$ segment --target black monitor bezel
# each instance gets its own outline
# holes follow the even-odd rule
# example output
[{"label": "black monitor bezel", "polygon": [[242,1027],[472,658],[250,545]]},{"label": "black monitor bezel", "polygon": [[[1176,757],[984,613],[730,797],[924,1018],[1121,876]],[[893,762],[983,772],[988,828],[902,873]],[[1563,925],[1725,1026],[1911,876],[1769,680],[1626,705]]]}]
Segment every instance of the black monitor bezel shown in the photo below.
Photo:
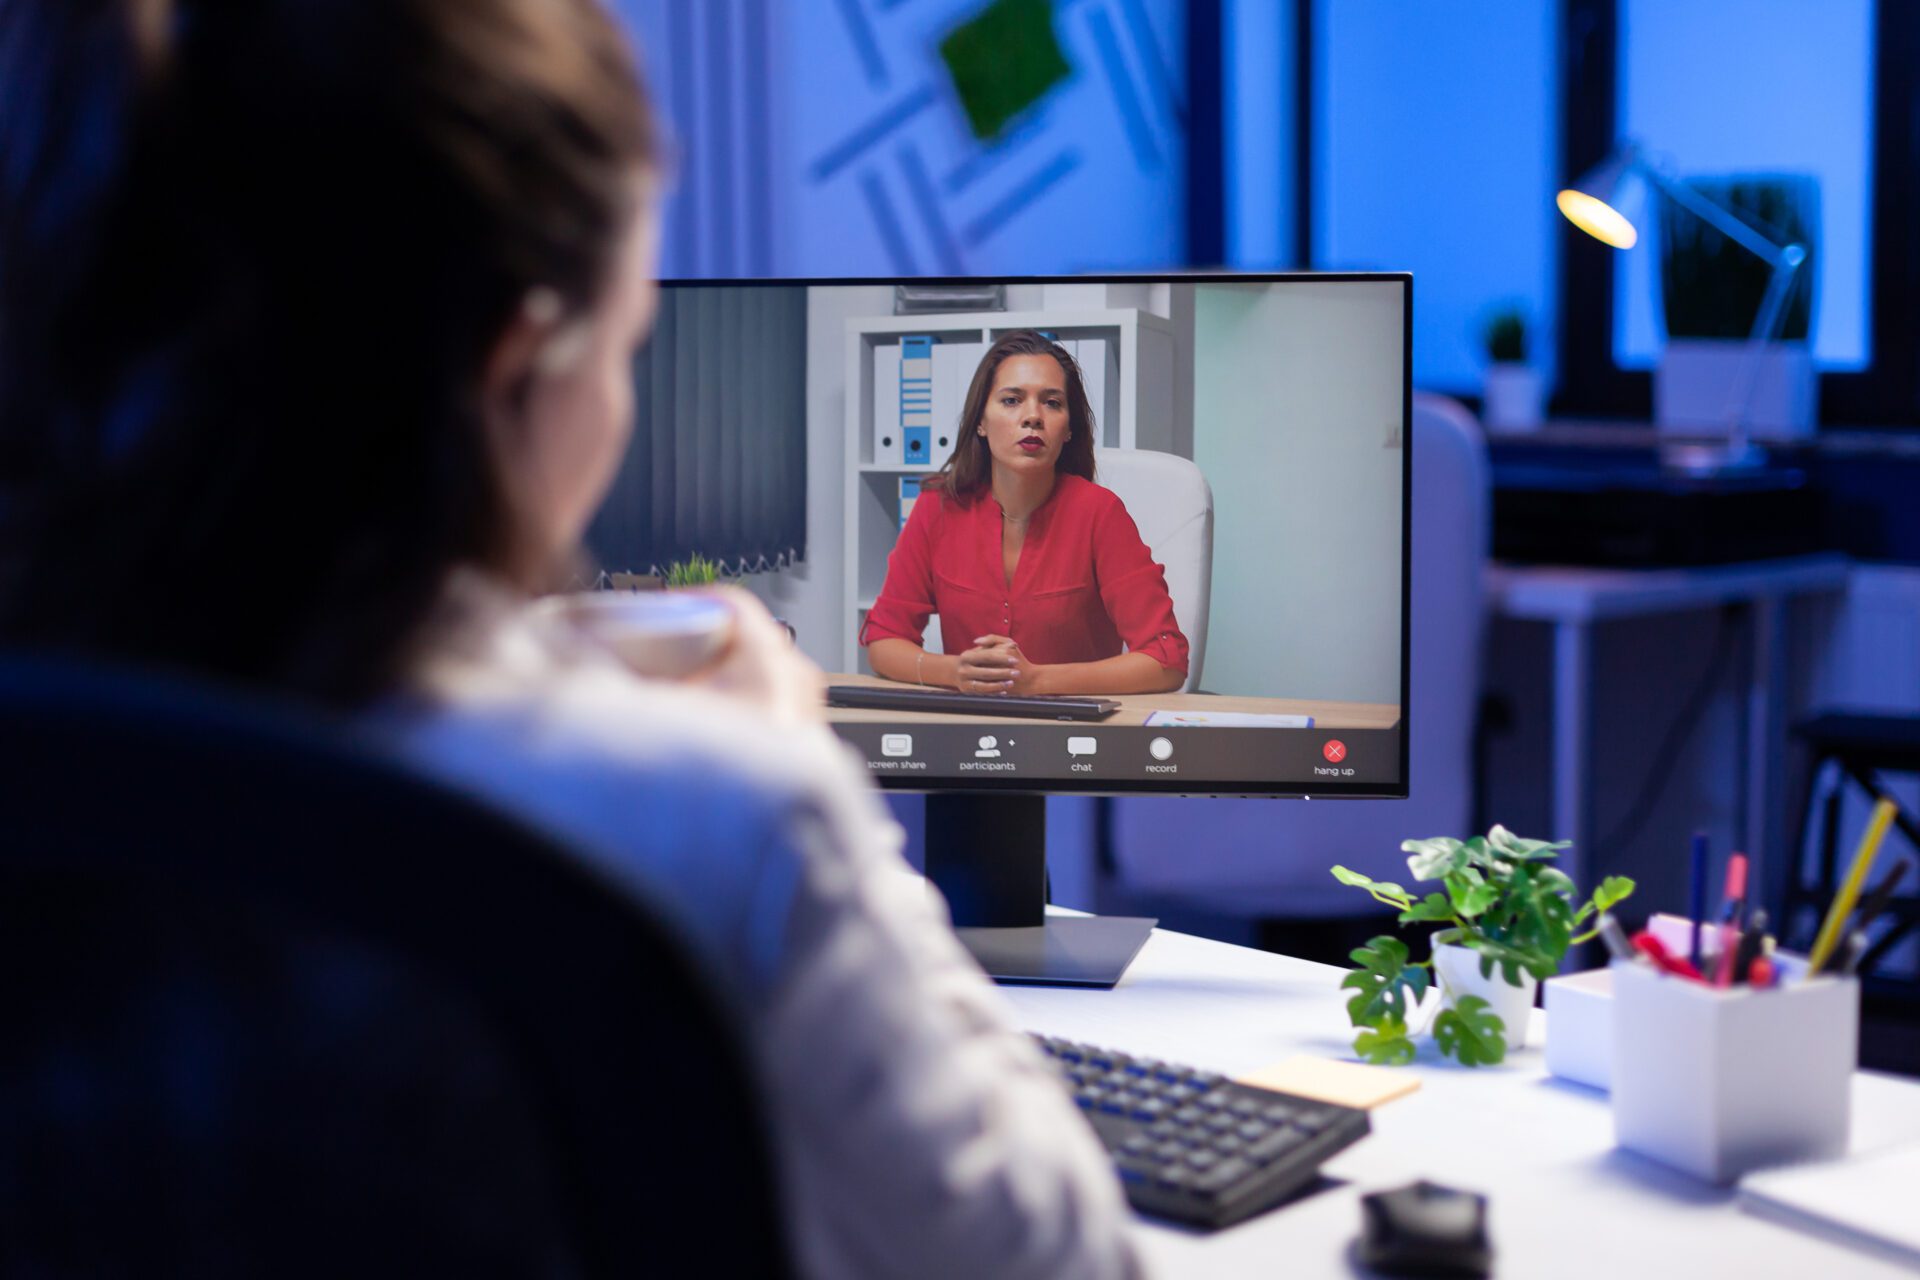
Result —
[{"label": "black monitor bezel", "polygon": [[[1413,278],[1410,272],[1260,272],[1170,271],[1068,275],[993,276],[668,278],[660,281],[661,287],[682,288],[768,286],[802,288],[1000,284],[1004,285],[1202,283],[1398,283],[1402,289],[1402,498],[1399,765],[1397,785],[1368,782],[1276,782],[1268,787],[1242,780],[1138,780],[1118,789],[1105,779],[1048,778],[1037,787],[1031,777],[904,778],[873,774],[873,780],[882,790],[924,794],[951,793],[1104,796],[1148,795],[1273,798],[1406,799],[1410,788],[1410,675],[1413,442],[1411,421]],[[924,722],[900,721],[905,729]]]}]

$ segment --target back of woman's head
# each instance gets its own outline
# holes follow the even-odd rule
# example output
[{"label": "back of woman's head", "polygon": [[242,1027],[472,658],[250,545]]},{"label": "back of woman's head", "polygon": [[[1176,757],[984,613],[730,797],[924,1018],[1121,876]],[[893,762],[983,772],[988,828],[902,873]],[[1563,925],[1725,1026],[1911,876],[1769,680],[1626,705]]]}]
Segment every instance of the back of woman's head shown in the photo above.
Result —
[{"label": "back of woman's head", "polygon": [[594,0],[0,0],[0,641],[197,669],[346,704],[378,694],[400,674],[448,571],[461,563],[527,578],[504,481],[482,428],[479,389],[492,346],[536,290],[587,311],[608,278],[657,148],[643,92],[624,40]]}]

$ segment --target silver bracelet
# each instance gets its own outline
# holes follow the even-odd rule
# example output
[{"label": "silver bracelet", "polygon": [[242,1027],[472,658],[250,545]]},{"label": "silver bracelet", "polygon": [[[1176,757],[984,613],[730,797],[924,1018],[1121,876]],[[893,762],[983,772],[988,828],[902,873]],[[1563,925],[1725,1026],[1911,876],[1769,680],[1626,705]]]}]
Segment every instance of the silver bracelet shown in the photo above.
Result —
[{"label": "silver bracelet", "polygon": [[922,673],[922,665],[924,661],[925,653],[924,649],[920,650],[916,659],[916,684],[924,689],[925,685]]}]

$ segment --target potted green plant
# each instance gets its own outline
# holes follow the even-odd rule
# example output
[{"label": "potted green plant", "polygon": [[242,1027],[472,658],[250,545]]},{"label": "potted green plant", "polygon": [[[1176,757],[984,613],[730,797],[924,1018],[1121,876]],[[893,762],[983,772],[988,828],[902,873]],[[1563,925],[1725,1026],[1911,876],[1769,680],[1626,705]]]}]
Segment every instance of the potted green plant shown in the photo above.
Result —
[{"label": "potted green plant", "polygon": [[1528,336],[1526,316],[1517,306],[1507,305],[1496,310],[1486,319],[1481,332],[1482,346],[1488,362],[1483,382],[1484,418],[1488,427],[1525,430],[1537,428],[1543,415],[1542,385],[1537,371],[1528,362]]},{"label": "potted green plant", "polygon": [[1666,341],[1654,378],[1655,421],[1663,427],[1725,431],[1731,412],[1743,411],[1752,434],[1777,437],[1810,434],[1817,412],[1817,383],[1809,337],[1818,263],[1819,187],[1810,175],[1774,174],[1680,180],[1703,199],[1727,211],[1775,245],[1799,244],[1808,255],[1794,274],[1776,335],[1755,354],[1749,340],[1774,272],[1769,263],[1673,200],[1660,201],[1660,284]]},{"label": "potted green plant", "polygon": [[719,576],[719,564],[695,552],[689,559],[672,563],[668,568],[664,581],[665,588],[695,587],[710,585],[716,582]]},{"label": "potted green plant", "polygon": [[[1432,935],[1432,958],[1415,962],[1406,943],[1390,935],[1377,936],[1351,954],[1359,968],[1341,983],[1356,992],[1346,1005],[1353,1026],[1359,1029],[1354,1050],[1372,1063],[1411,1063],[1416,1053],[1410,1022],[1435,979],[1442,995],[1429,1029],[1441,1052],[1469,1066],[1499,1062],[1522,1043],[1537,983],[1555,972],[1570,946],[1596,936],[1597,917],[1633,892],[1632,879],[1608,876],[1584,903],[1571,879],[1550,861],[1571,843],[1523,839],[1496,824],[1485,837],[1413,839],[1402,843],[1414,881],[1438,881],[1442,888],[1421,897],[1397,884],[1376,881],[1338,865],[1331,869],[1335,878],[1398,910],[1399,924],[1429,923],[1444,926]],[[1583,934],[1574,932],[1591,917],[1596,923]]]}]

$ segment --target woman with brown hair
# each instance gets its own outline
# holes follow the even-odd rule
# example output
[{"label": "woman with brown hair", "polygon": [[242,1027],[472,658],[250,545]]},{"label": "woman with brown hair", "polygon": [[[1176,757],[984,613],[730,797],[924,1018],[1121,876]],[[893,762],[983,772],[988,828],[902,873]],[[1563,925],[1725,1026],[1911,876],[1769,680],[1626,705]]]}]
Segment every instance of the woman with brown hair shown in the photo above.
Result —
[{"label": "woman with brown hair", "polygon": [[[1119,497],[1095,483],[1094,418],[1076,362],[1057,344],[1032,329],[1005,333],[983,356],[966,396],[954,452],[938,474],[928,479],[889,559],[887,576],[861,633],[872,668],[884,678],[981,694],[1118,694],[1165,692],[1179,688],[1186,675],[1188,646],[1176,620],[1162,567],[1153,560]],[[927,619],[940,616],[944,653],[931,654],[921,647]]]},{"label": "woman with brown hair", "polygon": [[898,853],[902,836],[820,716],[819,674],[795,655],[764,610],[735,592],[729,652],[700,684],[648,680],[532,600],[576,563],[579,537],[621,457],[631,422],[631,356],[652,322],[660,149],[631,51],[596,0],[0,0],[0,643],[196,675],[348,718],[415,766],[547,830],[678,926],[740,1018],[770,1114],[800,1269],[819,1276],[1103,1276],[1138,1270],[1110,1162]]}]

